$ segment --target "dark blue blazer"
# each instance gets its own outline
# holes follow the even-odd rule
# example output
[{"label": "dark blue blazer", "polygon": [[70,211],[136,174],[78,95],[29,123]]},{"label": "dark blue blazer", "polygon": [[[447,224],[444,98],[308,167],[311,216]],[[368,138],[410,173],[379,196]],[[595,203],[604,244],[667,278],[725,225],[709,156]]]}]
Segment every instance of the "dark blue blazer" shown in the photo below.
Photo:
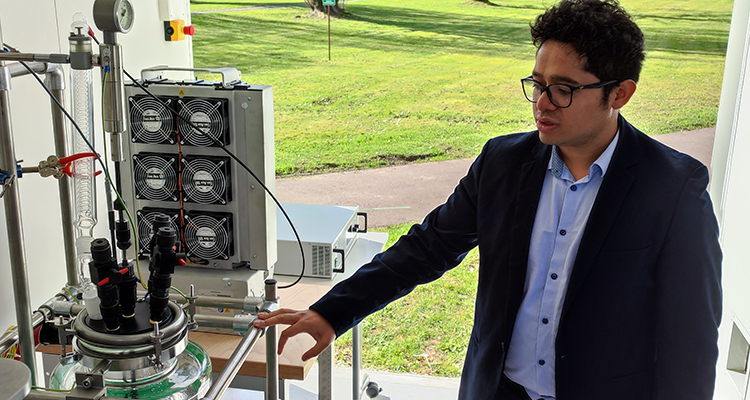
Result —
[{"label": "dark blue blazer", "polygon": [[[707,191],[708,171],[700,162],[667,147],[644,135],[620,117],[620,138],[589,217],[571,275],[556,339],[556,387],[558,400],[638,400],[651,399],[708,400],[712,398],[717,354],[717,331],[721,316],[720,251],[718,240],[718,227]],[[445,271],[456,266],[471,248],[479,245],[480,263],[474,323],[461,380],[459,400],[507,399],[501,377],[516,314],[522,299],[532,227],[552,147],[540,143],[537,132],[501,136],[490,140],[445,204],[438,207],[395,244],[347,280],[339,284],[311,308],[323,314],[339,336],[368,315],[409,292],[416,286],[439,278]]]}]

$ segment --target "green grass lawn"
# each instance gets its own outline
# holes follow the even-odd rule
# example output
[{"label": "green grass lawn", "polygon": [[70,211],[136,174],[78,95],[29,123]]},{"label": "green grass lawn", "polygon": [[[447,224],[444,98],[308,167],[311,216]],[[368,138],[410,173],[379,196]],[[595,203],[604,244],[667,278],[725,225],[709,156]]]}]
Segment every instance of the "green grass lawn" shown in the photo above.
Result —
[{"label": "green grass lawn", "polygon": [[[363,320],[361,324],[363,340],[363,367],[369,369],[446,376],[460,376],[472,324],[478,272],[478,253],[476,249],[471,251],[460,265],[447,273],[440,279],[430,284],[418,287],[409,295],[394,302]],[[351,365],[351,330],[336,341],[335,356],[338,363]],[[388,227],[389,240],[386,246],[392,245],[399,237],[407,232],[411,223]]]},{"label": "green grass lawn", "polygon": [[[509,0],[490,5],[468,1],[425,1],[363,0],[345,4],[349,17],[332,21],[332,62],[327,60],[326,19],[312,14],[304,6],[226,13],[192,15],[198,33],[194,38],[195,66],[231,66],[239,68],[248,83],[274,85],[275,105],[276,165],[278,175],[373,167],[424,160],[440,160],[475,156],[489,137],[534,128],[530,104],[522,96],[519,79],[528,75],[533,66],[535,50],[529,40],[528,23],[545,8],[549,1]],[[663,1],[627,0],[623,2],[646,33],[648,54],[638,91],[623,113],[630,121],[651,135],[715,125],[732,1]],[[192,9],[256,6],[294,1],[193,0]]]},{"label": "green grass lawn", "polygon": [[[535,0],[510,0],[487,4],[461,0],[431,1],[364,0],[346,3],[347,18],[332,21],[333,61],[328,61],[325,18],[311,14],[304,6],[226,13],[193,15],[192,21],[198,30],[193,42],[196,67],[239,67],[247,83],[273,85],[275,100],[276,169],[280,175],[375,167],[400,163],[476,156],[487,138],[533,128],[532,108],[522,95],[519,79],[528,76],[533,66],[535,50],[530,44],[528,24],[552,2]],[[638,90],[622,113],[644,132],[655,134],[715,126],[732,5],[731,0],[621,0],[647,35],[647,57]],[[471,252],[464,262],[438,281],[422,287],[363,321],[365,367],[456,377],[460,372],[472,321],[478,262],[477,252]],[[295,1],[191,0],[192,10],[223,9],[290,3]],[[348,333],[337,342],[337,360],[346,363],[352,352]],[[406,231],[408,225],[389,228],[391,241]]]}]

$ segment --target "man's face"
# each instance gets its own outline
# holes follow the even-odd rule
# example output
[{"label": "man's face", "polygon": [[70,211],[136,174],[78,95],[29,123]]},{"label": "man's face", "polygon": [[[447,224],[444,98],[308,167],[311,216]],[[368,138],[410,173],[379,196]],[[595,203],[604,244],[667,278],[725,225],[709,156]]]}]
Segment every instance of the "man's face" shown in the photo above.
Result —
[{"label": "man's face", "polygon": [[[570,151],[592,153],[603,151],[615,135],[617,128],[617,111],[611,107],[611,95],[606,104],[602,104],[602,88],[574,91],[571,105],[566,108],[559,108],[549,101],[548,92],[545,92],[533,106],[534,115],[542,143],[559,146],[562,152],[572,154]],[[542,44],[537,53],[535,66],[532,75],[533,79],[545,86],[554,83],[564,83],[574,86],[588,85],[600,82],[599,78],[583,69],[584,60],[569,45],[549,40]]]}]

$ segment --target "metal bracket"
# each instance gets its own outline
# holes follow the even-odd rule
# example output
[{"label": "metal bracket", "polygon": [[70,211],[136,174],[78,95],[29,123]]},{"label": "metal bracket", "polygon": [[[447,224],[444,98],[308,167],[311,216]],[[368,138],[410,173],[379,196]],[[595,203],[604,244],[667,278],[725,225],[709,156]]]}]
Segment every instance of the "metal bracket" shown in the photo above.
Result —
[{"label": "metal bracket", "polygon": [[186,308],[189,318],[187,327],[189,332],[197,329],[199,324],[195,321],[196,307],[196,300],[198,297],[195,293],[195,288],[193,284],[190,284],[190,289],[189,294],[187,297],[188,303]]},{"label": "metal bracket", "polygon": [[231,88],[236,84],[241,82],[241,72],[235,68],[223,67],[225,68],[199,68],[177,67],[170,67],[166,65],[160,65],[141,70],[141,78],[143,82],[153,79],[162,79],[161,75],[156,72],[171,71],[204,72],[219,74],[222,76],[222,86],[225,88]]},{"label": "metal bracket", "polygon": [[150,335],[154,348],[154,352],[152,361],[157,368],[162,369],[163,365],[161,361],[162,349],[162,343],[161,341],[164,336],[164,333],[160,331],[158,322],[154,322],[154,331]]},{"label": "metal bracket", "polygon": [[69,329],[71,324],[71,320],[65,319],[62,315],[55,319],[54,325],[58,331],[58,339],[60,343],[61,349],[61,359],[66,357],[66,348],[67,338],[72,335]]},{"label": "metal bracket", "polygon": [[103,374],[85,373],[79,372],[75,374],[76,383],[76,387],[66,396],[66,400],[97,400],[105,395],[106,391]]}]

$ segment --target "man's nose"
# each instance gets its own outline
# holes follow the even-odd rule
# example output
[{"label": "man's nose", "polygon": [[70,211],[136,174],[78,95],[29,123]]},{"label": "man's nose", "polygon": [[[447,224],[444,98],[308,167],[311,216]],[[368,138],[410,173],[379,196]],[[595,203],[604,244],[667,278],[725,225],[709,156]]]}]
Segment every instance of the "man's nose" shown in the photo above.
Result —
[{"label": "man's nose", "polygon": [[537,108],[540,110],[549,110],[558,108],[550,101],[549,91],[545,89],[540,96],[537,101]]}]

